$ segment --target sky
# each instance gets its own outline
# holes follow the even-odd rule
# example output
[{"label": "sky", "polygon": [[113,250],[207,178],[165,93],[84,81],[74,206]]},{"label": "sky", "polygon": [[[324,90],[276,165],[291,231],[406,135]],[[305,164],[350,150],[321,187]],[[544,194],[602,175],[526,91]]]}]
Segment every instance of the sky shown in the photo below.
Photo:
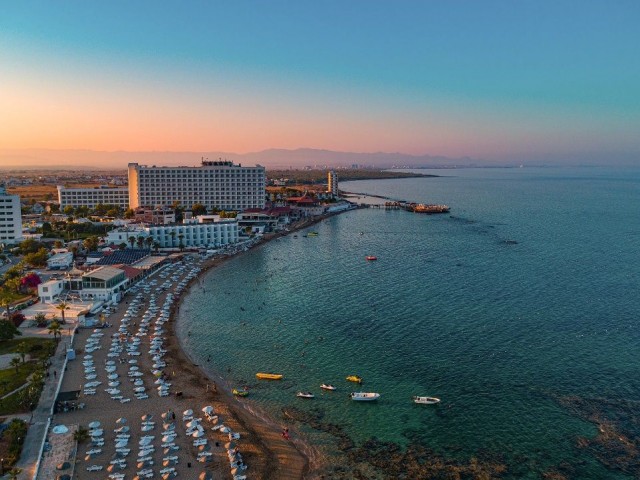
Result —
[{"label": "sky", "polygon": [[397,152],[512,161],[521,158],[567,158],[583,155],[602,156],[603,161],[640,157],[640,7],[638,0],[436,1],[186,1],[33,1],[3,2],[0,17],[0,149],[80,149],[104,151],[221,151],[243,153],[272,148],[311,148],[358,152]]}]

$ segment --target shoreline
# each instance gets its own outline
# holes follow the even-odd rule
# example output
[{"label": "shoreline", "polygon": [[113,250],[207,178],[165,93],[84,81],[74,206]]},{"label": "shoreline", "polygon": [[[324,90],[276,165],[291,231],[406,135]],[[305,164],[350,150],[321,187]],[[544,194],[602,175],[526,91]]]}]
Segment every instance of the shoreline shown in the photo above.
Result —
[{"label": "shoreline", "polygon": [[[214,384],[215,391],[206,390],[210,397],[225,406],[230,416],[241,425],[242,429],[249,432],[249,440],[257,449],[258,458],[251,458],[248,463],[252,466],[252,476],[257,474],[256,478],[293,479],[313,478],[313,472],[321,466],[320,453],[296,429],[290,429],[291,438],[288,442],[282,438],[280,425],[266,413],[235,398],[229,390],[231,384],[224,376],[207,370],[205,366],[195,363],[184,346],[186,335],[179,327],[180,310],[185,299],[190,295],[192,288],[214,269],[245,251],[241,251],[236,254],[204,261],[201,272],[186,285],[183,293],[172,308],[170,318],[172,334],[167,344],[170,355],[180,370],[196,379],[203,376]],[[292,226],[289,230],[266,235],[248,250],[257,248],[273,240],[304,229],[343,212],[341,211],[308,219]]]}]

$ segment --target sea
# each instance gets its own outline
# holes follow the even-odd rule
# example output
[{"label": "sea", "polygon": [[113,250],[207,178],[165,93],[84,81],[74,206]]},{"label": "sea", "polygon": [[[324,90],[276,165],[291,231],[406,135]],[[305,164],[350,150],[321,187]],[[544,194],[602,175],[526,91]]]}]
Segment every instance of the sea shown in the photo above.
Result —
[{"label": "sea", "polygon": [[[640,169],[603,167],[525,167],[416,170],[436,177],[341,182],[341,190],[357,193],[354,202],[384,203],[376,195],[398,200],[450,205],[450,214],[429,215],[367,207],[331,217],[307,229],[260,246],[210,271],[186,298],[179,321],[186,349],[195,360],[228,380],[226,387],[247,386],[251,393],[246,400],[284,426],[291,426],[322,452],[327,478],[350,478],[344,467],[359,469],[360,478],[398,478],[399,462],[435,462],[470,473],[486,466],[490,478],[573,478],[616,479],[639,478],[640,416]],[[381,393],[376,403],[350,402],[348,393],[358,390]],[[413,395],[429,395],[442,399],[439,405],[415,405]],[[282,373],[283,382],[257,381],[255,372]],[[311,391],[317,395],[312,401],[296,398],[297,391]],[[344,380],[350,374],[364,378],[362,387]],[[331,382],[338,391],[323,392],[318,385]],[[365,261],[367,255],[375,255],[378,261]]]}]

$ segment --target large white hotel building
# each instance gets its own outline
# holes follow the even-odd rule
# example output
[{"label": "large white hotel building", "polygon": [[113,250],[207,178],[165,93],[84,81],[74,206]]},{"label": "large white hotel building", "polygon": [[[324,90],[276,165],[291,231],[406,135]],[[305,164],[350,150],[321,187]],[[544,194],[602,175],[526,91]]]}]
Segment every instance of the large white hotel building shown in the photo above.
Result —
[{"label": "large white hotel building", "polygon": [[159,206],[170,205],[177,201],[183,206],[190,207],[197,202],[209,209],[214,208],[239,211],[251,208],[265,208],[265,168],[261,166],[245,167],[226,161],[203,161],[201,167],[169,167],[143,166],[136,163],[129,163],[128,170],[129,208],[135,208],[143,206]]},{"label": "large white hotel building", "polygon": [[22,240],[22,221],[20,197],[17,195],[8,195],[4,186],[0,184],[0,244],[11,245],[18,243]]}]

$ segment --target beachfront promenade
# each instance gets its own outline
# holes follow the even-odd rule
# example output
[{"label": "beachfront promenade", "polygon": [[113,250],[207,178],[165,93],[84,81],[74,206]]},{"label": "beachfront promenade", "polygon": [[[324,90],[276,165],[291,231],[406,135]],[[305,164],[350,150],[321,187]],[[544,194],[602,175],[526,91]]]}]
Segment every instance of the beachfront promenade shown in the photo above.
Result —
[{"label": "beachfront promenade", "polygon": [[21,457],[16,466],[21,469],[20,479],[30,479],[34,478],[41,452],[44,437],[52,417],[53,406],[63,379],[66,350],[73,336],[69,329],[63,329],[63,335],[57,346],[54,356],[50,358],[49,376],[45,380],[39,403],[29,416],[31,420],[23,446]]}]

